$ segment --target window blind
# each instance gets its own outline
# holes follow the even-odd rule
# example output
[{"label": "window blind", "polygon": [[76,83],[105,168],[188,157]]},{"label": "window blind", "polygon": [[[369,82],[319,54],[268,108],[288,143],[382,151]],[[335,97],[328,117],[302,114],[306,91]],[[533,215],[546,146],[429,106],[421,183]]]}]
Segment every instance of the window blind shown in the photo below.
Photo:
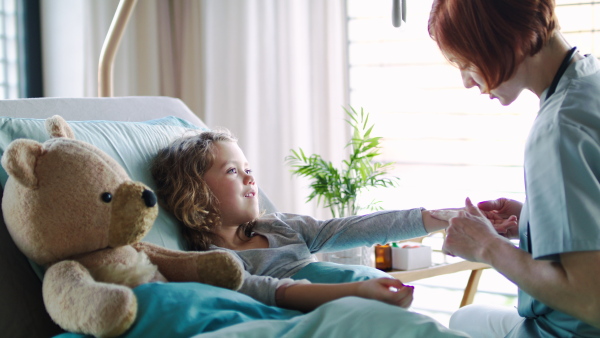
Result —
[{"label": "window blind", "polygon": [[[362,107],[370,113],[375,126],[372,134],[383,137],[383,150],[379,160],[395,162],[392,174],[402,179],[399,188],[380,189],[369,193],[363,198],[382,200],[384,209],[406,208],[420,206],[428,208],[462,206],[467,195],[475,201],[505,197],[524,200],[523,153],[526,137],[539,107],[539,99],[531,92],[523,92],[518,100],[508,107],[479,93],[478,88],[464,89],[458,69],[448,64],[426,31],[432,0],[408,1],[407,22],[399,29],[393,27],[391,21],[391,0],[347,0],[348,22],[350,103],[355,108]],[[600,2],[563,1],[557,0],[557,13],[562,31],[571,44],[578,46],[582,53],[598,54],[600,46],[599,24],[600,14]]]},{"label": "window blind", "polygon": [[11,99],[19,97],[18,77],[19,79],[18,56],[17,29],[16,8],[16,0],[0,0],[0,99]]}]

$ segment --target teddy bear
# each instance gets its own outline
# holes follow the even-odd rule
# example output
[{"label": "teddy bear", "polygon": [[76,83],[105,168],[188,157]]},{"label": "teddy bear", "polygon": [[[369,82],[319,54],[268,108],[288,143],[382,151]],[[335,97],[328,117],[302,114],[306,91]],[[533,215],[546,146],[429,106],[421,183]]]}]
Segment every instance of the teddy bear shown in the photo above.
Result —
[{"label": "teddy bear", "polygon": [[29,259],[45,268],[42,290],[45,307],[51,318],[65,330],[100,337],[116,336],[125,332],[134,322],[137,312],[137,300],[131,288],[150,282],[194,281],[235,290],[239,289],[243,280],[243,267],[232,255],[224,251],[194,252],[176,251],[141,241],[151,228],[158,213],[157,197],[145,184],[132,181],[124,169],[112,158],[95,146],[75,139],[72,129],[62,117],[55,115],[44,122],[51,138],[43,143],[27,139],[17,139],[10,143],[2,157],[1,163],[9,175],[2,201],[2,210],[7,228],[16,245]]}]

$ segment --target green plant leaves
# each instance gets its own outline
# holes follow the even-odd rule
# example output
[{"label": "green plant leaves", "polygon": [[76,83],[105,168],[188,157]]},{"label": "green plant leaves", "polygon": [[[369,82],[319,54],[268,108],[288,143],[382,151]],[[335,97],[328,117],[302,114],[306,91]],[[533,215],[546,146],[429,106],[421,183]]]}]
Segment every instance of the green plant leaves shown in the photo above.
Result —
[{"label": "green plant leaves", "polygon": [[[361,108],[359,113],[353,108],[349,109],[344,109],[348,117],[345,121],[352,127],[352,139],[345,145],[351,149],[349,158],[342,161],[342,168],[336,168],[331,162],[323,160],[321,156],[316,154],[307,156],[301,148],[297,150],[291,150],[291,155],[286,157],[286,163],[292,167],[291,171],[293,175],[311,179],[310,186],[312,190],[308,197],[307,202],[317,198],[318,205],[329,208],[333,217],[338,217],[355,214],[362,208],[358,203],[358,197],[361,191],[371,187],[393,187],[398,185],[399,177],[383,177],[394,163],[382,163],[373,161],[380,153],[380,143],[381,137],[372,137],[371,135],[374,125],[368,125],[369,115]],[[368,204],[366,209],[373,210],[380,210],[379,201],[373,201]]]}]

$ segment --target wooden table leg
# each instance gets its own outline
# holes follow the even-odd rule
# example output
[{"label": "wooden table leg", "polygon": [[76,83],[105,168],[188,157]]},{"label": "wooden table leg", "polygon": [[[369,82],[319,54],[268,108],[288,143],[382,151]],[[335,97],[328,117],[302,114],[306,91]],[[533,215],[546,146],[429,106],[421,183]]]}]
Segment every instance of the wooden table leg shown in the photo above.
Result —
[{"label": "wooden table leg", "polygon": [[460,307],[467,305],[472,304],[475,295],[477,291],[478,285],[483,269],[476,269],[472,270],[466,287],[463,296]]}]

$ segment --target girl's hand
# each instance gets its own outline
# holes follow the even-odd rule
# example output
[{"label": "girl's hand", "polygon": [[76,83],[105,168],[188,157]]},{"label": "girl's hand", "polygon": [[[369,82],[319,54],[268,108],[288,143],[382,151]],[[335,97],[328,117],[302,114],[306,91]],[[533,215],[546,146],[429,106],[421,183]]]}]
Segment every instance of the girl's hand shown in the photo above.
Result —
[{"label": "girl's hand", "polygon": [[389,278],[378,278],[359,282],[356,296],[365,298],[378,300],[389,304],[399,306],[407,309],[411,304],[413,300],[413,295],[414,287],[405,285],[399,279]]}]

